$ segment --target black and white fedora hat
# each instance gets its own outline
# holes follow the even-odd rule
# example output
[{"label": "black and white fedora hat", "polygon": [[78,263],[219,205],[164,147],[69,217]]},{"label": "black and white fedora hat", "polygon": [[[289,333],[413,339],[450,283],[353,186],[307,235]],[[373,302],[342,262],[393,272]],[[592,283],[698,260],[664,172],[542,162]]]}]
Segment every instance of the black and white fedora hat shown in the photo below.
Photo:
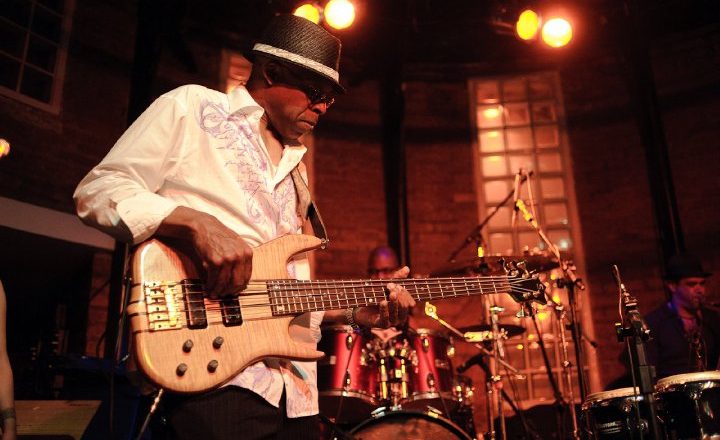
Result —
[{"label": "black and white fedora hat", "polygon": [[339,65],[341,49],[341,41],[321,27],[304,18],[288,14],[282,14],[274,17],[267,26],[259,39],[254,45],[250,54],[251,61],[253,53],[263,55],[284,62],[293,64],[329,80],[337,92],[344,93],[345,91],[339,80]]}]

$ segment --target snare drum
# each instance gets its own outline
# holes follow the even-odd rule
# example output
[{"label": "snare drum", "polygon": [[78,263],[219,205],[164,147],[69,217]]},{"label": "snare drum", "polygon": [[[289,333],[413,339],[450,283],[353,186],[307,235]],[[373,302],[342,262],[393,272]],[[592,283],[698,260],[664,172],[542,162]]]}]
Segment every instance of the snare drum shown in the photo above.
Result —
[{"label": "snare drum", "polygon": [[659,380],[656,385],[659,418],[664,423],[668,438],[681,440],[690,439],[720,439],[720,371],[707,371],[703,372],[674,375]]},{"label": "snare drum", "polygon": [[353,333],[352,327],[339,325],[322,327],[322,338],[317,348],[325,353],[326,357],[318,361],[318,374],[319,406],[322,413],[340,423],[357,423],[369,417],[371,412],[378,406],[375,396],[377,384],[377,368],[374,355],[368,340],[364,336]]},{"label": "snare drum", "polygon": [[648,415],[644,405],[640,407],[640,420],[638,420],[635,403],[643,402],[643,396],[635,396],[632,387],[628,387],[614,390],[589,394],[582,406],[583,424],[589,439],[605,440],[614,439],[640,439],[640,433],[638,428],[642,427],[646,439],[648,434]]},{"label": "snare drum", "polygon": [[460,390],[458,395],[455,377],[452,366],[451,359],[454,355],[454,347],[450,338],[442,333],[427,329],[418,329],[409,338],[415,354],[413,360],[411,393],[408,398],[400,402],[403,408],[422,410],[429,406],[447,413],[453,412],[460,404],[460,400],[466,388],[465,384],[457,384]]},{"label": "snare drum", "polygon": [[433,412],[396,411],[377,413],[370,419],[360,424],[350,432],[355,440],[385,440],[389,439],[400,440],[470,440],[470,437],[455,424]]}]

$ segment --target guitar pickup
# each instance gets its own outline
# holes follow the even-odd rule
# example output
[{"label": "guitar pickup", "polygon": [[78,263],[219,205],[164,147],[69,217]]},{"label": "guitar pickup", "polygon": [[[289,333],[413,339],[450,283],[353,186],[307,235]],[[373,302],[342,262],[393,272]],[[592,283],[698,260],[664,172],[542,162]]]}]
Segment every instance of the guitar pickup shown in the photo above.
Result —
[{"label": "guitar pickup", "polygon": [[240,307],[239,298],[235,297],[234,298],[224,299],[221,300],[221,305],[223,324],[226,326],[237,326],[242,324],[242,316]]},{"label": "guitar pickup", "polygon": [[198,286],[202,286],[199,280],[183,280],[182,282],[187,323],[188,328],[193,329],[206,328],[208,325],[204,297],[204,290]]}]

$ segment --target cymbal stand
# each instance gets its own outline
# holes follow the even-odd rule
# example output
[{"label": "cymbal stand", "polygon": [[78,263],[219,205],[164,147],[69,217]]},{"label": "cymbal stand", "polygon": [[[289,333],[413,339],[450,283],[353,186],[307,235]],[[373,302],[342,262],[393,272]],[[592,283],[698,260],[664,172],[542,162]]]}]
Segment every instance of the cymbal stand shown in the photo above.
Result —
[{"label": "cymbal stand", "polygon": [[[491,327],[493,338],[494,350],[495,356],[490,359],[490,368],[492,380],[494,382],[499,382],[501,379],[497,369],[498,360],[504,360],[504,348],[498,324],[499,314],[505,309],[494,304],[489,307]],[[505,418],[503,408],[503,400],[496,392],[494,398],[493,404],[497,405],[498,416],[500,423],[500,435],[502,439],[506,439],[506,429]],[[486,297],[488,302],[490,301],[489,297]]]},{"label": "cymbal stand", "polygon": [[566,383],[568,397],[569,401],[568,404],[570,411],[573,429],[572,438],[576,440],[580,439],[580,434],[578,424],[572,380],[572,365],[569,359],[567,347],[566,328],[565,320],[566,314],[564,306],[560,303],[556,303],[550,298],[556,312],[558,333],[561,339],[562,355],[562,363],[563,373]]},{"label": "cymbal stand", "polygon": [[[500,408],[500,414],[502,414],[502,401],[500,393],[495,393],[495,389],[502,391],[496,384],[501,380],[500,376],[495,373],[495,370],[489,370],[492,374],[486,374],[487,379],[486,386],[488,429],[488,440],[494,440],[497,438],[494,428],[494,414],[496,407]],[[425,306],[425,314],[438,322],[460,338],[466,341],[465,334],[438,316],[437,311],[437,307],[426,301]],[[504,367],[511,372],[516,374],[520,372],[502,359],[498,358],[495,353],[488,350],[479,343],[472,343],[480,352]],[[493,337],[500,337],[500,332],[496,323],[493,333]],[[505,431],[503,425],[502,434],[502,439],[505,440]],[[499,404],[495,401],[499,400]]]}]

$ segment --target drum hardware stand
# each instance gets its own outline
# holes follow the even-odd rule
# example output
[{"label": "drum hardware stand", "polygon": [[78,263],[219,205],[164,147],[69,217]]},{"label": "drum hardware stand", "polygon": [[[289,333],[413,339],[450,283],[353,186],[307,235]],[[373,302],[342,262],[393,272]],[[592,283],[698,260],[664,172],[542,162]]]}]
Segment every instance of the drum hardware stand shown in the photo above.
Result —
[{"label": "drum hardware stand", "polygon": [[354,436],[346,432],[338,427],[337,424],[328,417],[321,413],[319,413],[318,416],[322,422],[329,426],[331,430],[329,438],[333,440],[354,440]]},{"label": "drum hardware stand", "polygon": [[642,316],[639,311],[637,299],[628,292],[621,280],[618,267],[613,264],[612,269],[613,276],[618,286],[620,294],[620,306],[622,323],[615,323],[617,337],[619,342],[625,341],[629,350],[634,390],[639,390],[639,394],[643,397],[643,405],[647,405],[649,420],[643,422],[640,416],[639,405],[636,398],[635,409],[640,426],[637,427],[641,439],[643,439],[643,431],[648,430],[650,439],[660,439],[663,433],[658,422],[653,382],[655,374],[653,366],[648,364],[644,344],[651,336]]},{"label": "drum hardware stand", "polygon": [[[501,378],[498,373],[497,360],[504,360],[504,348],[498,324],[499,315],[505,309],[494,304],[489,307],[490,319],[494,345],[493,349],[495,356],[490,359],[490,367],[491,375],[493,386],[496,390],[501,390]],[[502,440],[506,439],[507,434],[503,406],[503,399],[495,391],[493,403],[497,406],[498,417],[500,421],[500,433]],[[519,186],[519,176],[515,179]],[[490,301],[488,296],[486,301]],[[494,426],[494,419],[492,419],[493,424]],[[493,428],[491,432],[495,429]]]},{"label": "drum hardware stand", "polygon": [[[500,408],[502,415],[502,399],[497,399],[497,395],[494,391],[501,379],[498,374],[492,375],[489,368],[486,372],[486,385],[488,428],[488,440],[496,440],[496,434],[494,428],[494,420],[495,402],[499,401],[498,407]],[[466,368],[476,362],[478,363],[482,362],[482,356],[488,356],[513,373],[517,374],[519,371],[480,344],[476,343],[472,343],[481,353],[468,360]],[[467,342],[465,335],[446,321],[439,317],[437,313],[437,307],[426,301],[425,306],[425,314],[431,318],[437,321],[446,328]],[[500,388],[502,396],[509,400],[509,396]],[[501,334],[498,330],[496,321],[495,326],[494,334]],[[513,404],[511,405],[517,413],[517,407]],[[502,430],[503,440],[505,439],[504,430]]]},{"label": "drum hardware stand", "polygon": [[568,358],[567,347],[567,341],[565,335],[564,319],[565,315],[564,308],[561,304],[555,303],[550,297],[549,301],[553,306],[557,314],[557,320],[559,328],[559,333],[561,337],[563,375],[566,381],[566,386],[568,387],[569,401],[566,401],[561,392],[555,377],[553,373],[544,340],[543,335],[540,330],[534,310],[529,306],[523,315],[531,317],[538,339],[538,343],[551,387],[552,388],[555,401],[553,405],[556,411],[556,422],[559,435],[559,438],[566,438],[563,410],[564,405],[568,405],[573,427],[572,440],[579,440],[580,438],[577,420],[577,415],[574,402],[574,396],[572,388],[571,363]]}]

